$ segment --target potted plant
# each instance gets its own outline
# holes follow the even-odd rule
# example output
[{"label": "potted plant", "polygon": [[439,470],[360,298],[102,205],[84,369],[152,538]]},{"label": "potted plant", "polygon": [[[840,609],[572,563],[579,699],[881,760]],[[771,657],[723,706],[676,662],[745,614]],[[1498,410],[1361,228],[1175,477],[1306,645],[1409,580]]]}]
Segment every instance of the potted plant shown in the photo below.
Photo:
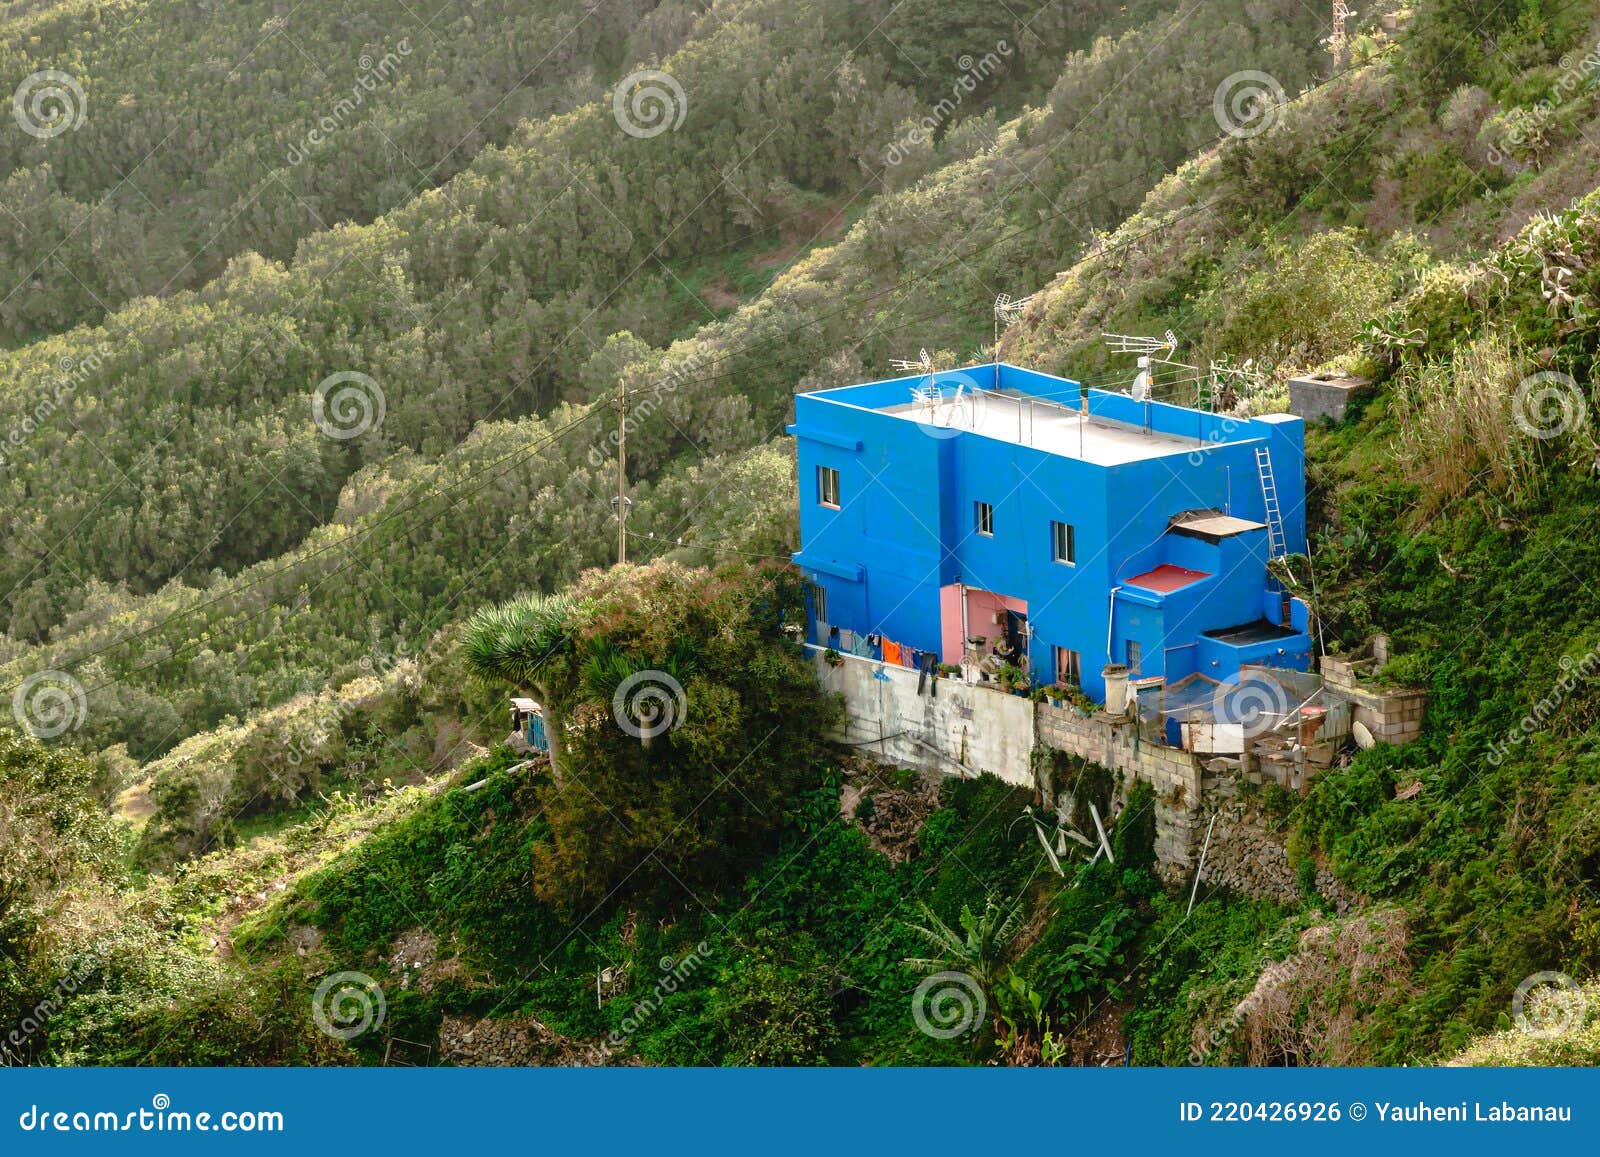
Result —
[{"label": "potted plant", "polygon": [[837,668],[843,665],[844,660],[842,654],[832,646],[824,650],[823,659],[831,668]]}]

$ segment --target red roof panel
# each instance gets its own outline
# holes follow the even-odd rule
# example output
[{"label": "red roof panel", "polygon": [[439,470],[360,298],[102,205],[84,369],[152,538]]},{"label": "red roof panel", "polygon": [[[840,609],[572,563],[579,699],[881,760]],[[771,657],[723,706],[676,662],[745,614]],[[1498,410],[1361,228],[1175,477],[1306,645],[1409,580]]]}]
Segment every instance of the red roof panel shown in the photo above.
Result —
[{"label": "red roof panel", "polygon": [[1150,571],[1126,580],[1124,584],[1159,593],[1169,593],[1205,578],[1212,577],[1209,573],[1189,569],[1170,564],[1163,564]]}]

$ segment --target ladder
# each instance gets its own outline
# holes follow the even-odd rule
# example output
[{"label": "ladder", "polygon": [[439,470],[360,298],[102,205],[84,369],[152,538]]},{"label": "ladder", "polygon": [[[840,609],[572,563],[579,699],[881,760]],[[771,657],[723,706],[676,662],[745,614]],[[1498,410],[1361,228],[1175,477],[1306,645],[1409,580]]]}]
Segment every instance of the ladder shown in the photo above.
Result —
[{"label": "ladder", "polygon": [[1269,450],[1265,446],[1257,448],[1255,452],[1263,496],[1265,513],[1269,538],[1269,558],[1283,558],[1287,553],[1280,508]]}]

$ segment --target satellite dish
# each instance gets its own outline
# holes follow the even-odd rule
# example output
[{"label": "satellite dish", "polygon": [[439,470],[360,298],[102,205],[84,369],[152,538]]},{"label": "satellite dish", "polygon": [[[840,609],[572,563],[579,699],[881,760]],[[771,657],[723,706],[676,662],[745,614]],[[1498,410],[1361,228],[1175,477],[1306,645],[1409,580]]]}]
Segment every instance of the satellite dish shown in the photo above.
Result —
[{"label": "satellite dish", "polygon": [[1140,368],[1131,388],[1131,394],[1134,400],[1143,402],[1150,400],[1152,394],[1149,365],[1150,361],[1149,357],[1139,357],[1139,364]]}]

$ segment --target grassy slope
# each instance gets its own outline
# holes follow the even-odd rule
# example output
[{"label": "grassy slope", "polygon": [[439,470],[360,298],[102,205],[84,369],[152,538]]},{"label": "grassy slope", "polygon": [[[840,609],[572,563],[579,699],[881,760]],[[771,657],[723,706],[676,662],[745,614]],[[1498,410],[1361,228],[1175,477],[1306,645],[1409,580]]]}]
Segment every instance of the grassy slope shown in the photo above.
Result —
[{"label": "grassy slope", "polygon": [[[635,528],[674,539],[719,541],[718,509],[750,474],[744,451],[779,432],[793,389],[879,367],[913,338],[939,348],[975,348],[987,333],[989,305],[997,286],[1027,286],[1053,270],[1082,237],[1078,214],[1110,219],[1213,128],[1208,102],[1195,96],[1243,55],[1271,57],[1284,76],[1306,75],[1306,53],[1273,46],[1284,20],[1305,19],[1304,9],[1287,0],[1207,39],[1173,17],[1075,58],[1045,104],[998,130],[975,121],[953,132],[944,149],[958,159],[915,187],[874,200],[843,239],[794,260],[761,297],[662,353],[613,342],[595,360],[661,400],[630,436],[630,471],[662,484],[636,490]],[[206,592],[176,585],[139,598],[94,586],[73,593],[67,620],[45,647],[14,647],[4,667],[16,679],[45,666],[84,672],[84,657],[106,650],[84,682],[145,703],[157,722],[125,737],[147,754],[221,718],[279,701],[304,685],[351,678],[355,660],[400,635],[416,647],[468,605],[530,586],[556,586],[607,555],[608,417],[602,412],[577,433],[545,447],[543,436],[575,415],[486,425],[436,463],[403,455],[376,463],[346,486],[344,509],[303,545],[234,578],[213,577]],[[229,348],[248,350],[272,328],[275,301],[315,297],[343,318],[374,295],[358,274],[328,290],[317,261],[271,282],[265,300],[220,288],[213,305],[184,322]],[[249,517],[228,522],[221,551],[237,559],[262,551],[269,532],[292,538],[309,520],[290,502],[275,506],[271,526]],[[1097,115],[1166,126],[1118,154],[1112,174],[1071,162],[1103,146],[1086,126]],[[228,520],[229,507],[193,480],[164,498],[172,519],[205,527]],[[445,361],[418,372],[405,396],[391,399],[389,425],[442,418],[422,379],[456,378]],[[226,661],[239,688],[231,705],[194,703],[192,663]],[[1128,84],[1151,36],[1187,59],[1170,84]],[[27,537],[50,541],[58,518],[86,513],[91,499],[79,491],[54,512],[38,496],[14,508],[29,515]],[[282,449],[229,482],[241,505],[292,452]],[[156,511],[123,512],[117,534],[170,540]],[[305,403],[299,393],[264,407],[264,422],[302,442],[291,418]],[[67,545],[62,581],[96,573],[93,549]],[[216,605],[117,647],[115,639],[184,608]],[[272,360],[312,358],[324,339],[308,331],[302,348],[261,347]],[[366,268],[383,263],[387,224],[365,232]],[[415,335],[399,318],[392,357],[416,363]],[[440,360],[470,356],[440,335],[424,337]],[[350,466],[344,463],[309,475],[332,487]],[[361,535],[361,564],[332,542]],[[770,551],[787,543],[739,540],[727,545]],[[465,420],[477,405],[454,396],[450,408]],[[489,474],[483,469],[520,449],[529,450]],[[475,381],[487,381],[483,357],[473,357]],[[143,465],[154,476],[170,470],[158,459]],[[112,707],[90,715],[114,722],[120,713]],[[42,342],[29,356],[62,355]],[[473,189],[499,183],[474,172]],[[519,335],[545,332],[518,320]],[[95,742],[124,738],[112,728]]]},{"label": "grassy slope", "polygon": [[[598,95],[635,48],[670,47],[676,4],[608,4],[588,13],[573,3],[477,4],[470,15],[437,4],[319,4],[277,14],[255,5],[159,0],[153,4],[65,2],[35,7],[0,24],[0,74],[19,79],[46,68],[71,74],[83,91],[78,128],[47,140],[9,131],[0,142],[0,192],[8,211],[0,220],[0,335],[12,343],[100,318],[130,298],[202,285],[245,250],[286,261],[300,239],[343,221],[365,222],[455,175],[483,146],[502,143],[520,119],[547,115]],[[306,145],[307,136],[326,117],[334,126],[328,146]]]},{"label": "grassy slope", "polygon": [[[1586,528],[1596,496],[1588,451],[1571,438],[1529,448],[1536,486],[1496,472],[1494,444],[1458,447],[1480,457],[1472,484],[1452,490],[1413,468],[1404,407],[1427,360],[1466,380],[1476,367],[1466,344],[1498,327],[1516,336],[1516,365],[1552,364],[1588,382],[1595,352],[1591,328],[1568,326],[1543,305],[1537,273],[1514,273],[1501,293],[1481,266],[1445,267],[1437,257],[1459,252],[1465,235],[1490,236],[1513,229],[1537,177],[1460,207],[1472,230],[1438,233],[1419,286],[1410,251],[1356,240],[1390,275],[1388,293],[1427,340],[1351,425],[1312,437],[1318,578],[1334,637],[1356,641],[1375,626],[1394,632],[1409,672],[1434,694],[1428,733],[1410,749],[1364,753],[1348,771],[1323,778],[1310,800],[1289,812],[1295,855],[1325,858],[1352,887],[1407,916],[1400,985],[1377,992],[1340,1044],[1371,1060],[1414,1060],[1453,1051],[1497,1020],[1522,976],[1551,967],[1588,975],[1600,963],[1592,891],[1600,871],[1600,835],[1593,825],[1595,709],[1585,685],[1511,759],[1490,761],[1488,748],[1548,693],[1568,660],[1588,653],[1599,608],[1583,580],[1597,565]],[[1187,320],[1199,343],[1227,326],[1226,304],[1208,290],[1216,267],[1260,269],[1270,236],[1292,246],[1316,224],[1349,222],[1318,174],[1331,149],[1350,188],[1380,179],[1383,131],[1427,134],[1434,114],[1424,109],[1408,122],[1374,73],[1286,123],[1285,140],[1227,149],[1159,190],[1102,255],[1068,273],[1011,339],[1017,355],[1055,365],[1082,349],[1104,319]],[[1169,1058],[1197,1031],[1217,1030],[1267,955],[1287,954],[1305,919],[1222,899],[1191,925],[1157,913],[1154,928],[1182,934],[1146,939],[1135,967],[1148,999],[1134,1024],[1145,1059]],[[446,855],[414,865],[394,846],[304,885],[290,911],[307,920],[325,919],[343,959],[373,960],[404,920],[355,885],[363,878],[407,880],[398,894],[422,902]],[[1285,152],[1302,160],[1285,187],[1302,192],[1268,216],[1249,203],[1208,220],[1206,230],[1185,228],[1192,182],[1237,182],[1238,200],[1267,171],[1281,175]],[[573,994],[598,957],[574,957],[529,1008],[570,1015],[572,1032],[601,1032]],[[1326,332],[1315,319],[1262,356],[1305,348],[1351,351],[1353,332]],[[442,850],[471,838],[438,814],[424,824],[444,825],[431,846]],[[1417,188],[1416,224],[1435,227],[1456,209],[1420,213],[1436,190]],[[774,289],[779,300],[827,259],[821,254]],[[1515,372],[1489,382],[1498,407],[1509,408]],[[1195,976],[1184,960],[1216,960],[1224,975]],[[1396,800],[1395,787],[1418,778],[1424,786],[1416,800]],[[1578,253],[1596,245],[1593,223],[1580,218]],[[263,923],[246,943],[267,950],[276,931]],[[1252,285],[1263,301],[1284,288],[1267,278]],[[1582,184],[1582,168],[1565,167],[1560,181]],[[858,883],[870,870],[858,862],[848,878]]]}]

